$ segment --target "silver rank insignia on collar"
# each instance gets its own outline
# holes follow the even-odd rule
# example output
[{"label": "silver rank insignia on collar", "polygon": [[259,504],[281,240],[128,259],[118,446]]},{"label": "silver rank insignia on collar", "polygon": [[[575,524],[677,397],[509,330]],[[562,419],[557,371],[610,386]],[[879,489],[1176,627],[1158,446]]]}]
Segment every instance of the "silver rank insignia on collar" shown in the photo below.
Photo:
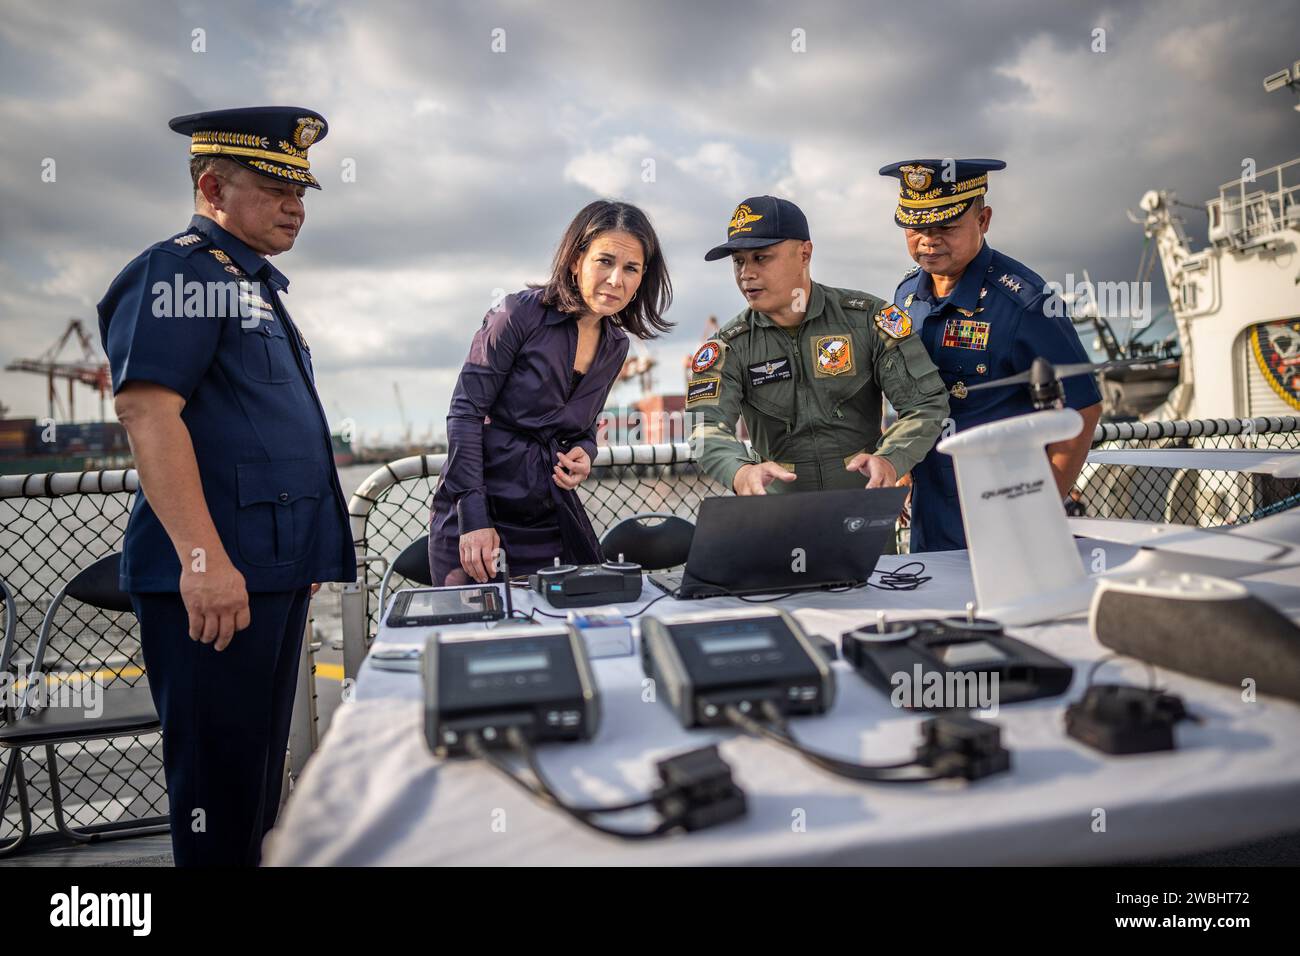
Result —
[{"label": "silver rank insignia on collar", "polygon": [[1006,286],[1014,292],[1019,293],[1021,290],[1021,286],[1019,282],[1007,274],[1003,274],[998,281],[1002,284]]},{"label": "silver rank insignia on collar", "polygon": [[173,241],[176,245],[185,247],[202,241],[202,236],[191,233],[187,234],[177,237]]}]

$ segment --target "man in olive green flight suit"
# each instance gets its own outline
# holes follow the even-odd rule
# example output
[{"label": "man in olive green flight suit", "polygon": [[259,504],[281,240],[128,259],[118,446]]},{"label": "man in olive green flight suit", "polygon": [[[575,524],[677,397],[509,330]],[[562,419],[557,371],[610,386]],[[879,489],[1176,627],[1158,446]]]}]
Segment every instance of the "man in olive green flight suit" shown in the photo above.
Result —
[{"label": "man in olive green flight suit", "polygon": [[[737,284],[750,306],[699,348],[692,359],[685,406],[695,421],[690,442],[705,472],[740,495],[863,487],[891,487],[935,445],[949,410],[947,392],[939,373],[902,309],[866,293],[833,288],[812,282],[809,271],[812,248],[805,216],[792,202],[768,196],[747,199],[736,210],[728,227],[728,241],[708,252],[706,261],[731,256]],[[898,420],[882,434],[882,393],[898,412]],[[753,449],[736,438],[735,424],[743,413]]]}]

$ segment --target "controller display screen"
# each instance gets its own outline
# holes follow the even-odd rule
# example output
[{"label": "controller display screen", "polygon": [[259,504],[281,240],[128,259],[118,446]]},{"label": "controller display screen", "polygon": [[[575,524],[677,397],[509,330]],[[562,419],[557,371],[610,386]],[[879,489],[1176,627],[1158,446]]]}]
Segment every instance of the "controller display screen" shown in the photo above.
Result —
[{"label": "controller display screen", "polygon": [[723,636],[713,635],[698,638],[701,649],[708,654],[721,654],[748,651],[773,649],[776,645],[770,634],[758,630],[744,633]]},{"label": "controller display screen", "polygon": [[532,652],[503,655],[480,655],[468,657],[467,670],[470,675],[477,676],[521,671],[540,670],[549,668],[549,658],[545,652]]},{"label": "controller display screen", "polygon": [[944,664],[953,667],[957,667],[974,664],[998,663],[1009,658],[1006,653],[987,641],[973,641],[947,644],[940,648],[939,652]]}]

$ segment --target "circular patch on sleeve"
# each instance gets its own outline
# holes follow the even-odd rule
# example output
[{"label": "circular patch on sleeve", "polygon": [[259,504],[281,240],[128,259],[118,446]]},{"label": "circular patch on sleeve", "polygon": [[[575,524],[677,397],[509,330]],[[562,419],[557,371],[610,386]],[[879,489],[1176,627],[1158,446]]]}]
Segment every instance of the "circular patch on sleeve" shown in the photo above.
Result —
[{"label": "circular patch on sleeve", "polygon": [[707,341],[697,350],[692,359],[691,367],[693,372],[699,374],[715,366],[721,357],[721,346],[717,342]]}]

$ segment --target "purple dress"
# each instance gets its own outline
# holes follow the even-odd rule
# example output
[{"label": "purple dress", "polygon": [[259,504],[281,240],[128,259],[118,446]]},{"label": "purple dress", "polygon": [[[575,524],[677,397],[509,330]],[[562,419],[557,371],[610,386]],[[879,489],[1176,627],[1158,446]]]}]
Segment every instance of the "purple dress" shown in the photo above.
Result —
[{"label": "purple dress", "polygon": [[588,371],[579,377],[573,369],[578,337],[575,317],[542,305],[540,288],[512,294],[486,316],[473,341],[452,397],[448,418],[448,456],[433,500],[428,554],[433,582],[440,585],[460,569],[459,536],[464,532],[495,527],[512,575],[534,571],[560,557],[565,564],[600,561],[598,540],[575,491],[562,490],[552,479],[557,453],[581,445],[593,461],[596,454],[595,423],[629,349],[628,336],[607,318],[602,319],[600,343]]}]

